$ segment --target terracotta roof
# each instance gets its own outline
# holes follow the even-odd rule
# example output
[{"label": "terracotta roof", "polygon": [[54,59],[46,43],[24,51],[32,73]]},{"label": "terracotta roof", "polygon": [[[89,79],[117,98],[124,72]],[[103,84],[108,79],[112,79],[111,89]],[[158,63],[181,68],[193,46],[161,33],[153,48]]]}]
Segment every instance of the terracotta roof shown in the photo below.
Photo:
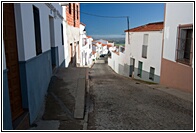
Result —
[{"label": "terracotta roof", "polygon": [[135,32],[150,31],[158,31],[162,30],[164,25],[163,26],[163,22],[154,22],[156,23],[151,23],[137,27],[127,30],[124,31],[127,32],[129,31],[130,32]]},{"label": "terracotta roof", "polygon": [[102,44],[102,46],[107,46],[107,44]]},{"label": "terracotta roof", "polygon": [[87,38],[93,38],[91,36],[87,36]]},{"label": "terracotta roof", "polygon": [[101,44],[101,42],[96,42],[99,44]]},{"label": "terracotta roof", "polygon": [[113,47],[112,46],[112,44],[107,44],[107,48]]},{"label": "terracotta roof", "polygon": [[92,51],[93,56],[96,52],[97,51]]}]

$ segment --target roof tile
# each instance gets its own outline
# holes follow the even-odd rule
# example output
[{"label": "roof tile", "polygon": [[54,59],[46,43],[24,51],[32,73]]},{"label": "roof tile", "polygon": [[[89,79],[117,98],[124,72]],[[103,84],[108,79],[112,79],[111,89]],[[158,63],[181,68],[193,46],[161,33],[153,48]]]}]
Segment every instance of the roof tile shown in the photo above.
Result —
[{"label": "roof tile", "polygon": [[135,32],[150,31],[158,31],[162,30],[164,25],[163,22],[154,22],[156,23],[151,23],[137,27],[127,30],[124,31],[127,32],[129,31],[130,32]]}]

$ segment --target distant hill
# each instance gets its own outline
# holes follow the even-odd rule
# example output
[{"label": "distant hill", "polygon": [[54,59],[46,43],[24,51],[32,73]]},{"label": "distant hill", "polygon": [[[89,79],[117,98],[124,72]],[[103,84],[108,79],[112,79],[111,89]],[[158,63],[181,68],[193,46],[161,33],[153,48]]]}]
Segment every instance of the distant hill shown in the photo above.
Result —
[{"label": "distant hill", "polygon": [[106,36],[92,36],[94,40],[103,39],[108,40],[110,42],[114,42],[114,44],[125,44],[125,37],[123,36],[119,36],[121,37],[115,36],[113,37],[105,35]]}]

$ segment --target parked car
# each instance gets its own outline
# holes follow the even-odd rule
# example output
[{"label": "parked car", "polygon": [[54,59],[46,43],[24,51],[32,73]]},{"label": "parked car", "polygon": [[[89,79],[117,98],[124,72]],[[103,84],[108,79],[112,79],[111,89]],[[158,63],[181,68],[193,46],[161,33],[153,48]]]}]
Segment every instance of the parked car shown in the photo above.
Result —
[{"label": "parked car", "polygon": [[101,54],[100,57],[105,57],[107,55],[105,54]]}]

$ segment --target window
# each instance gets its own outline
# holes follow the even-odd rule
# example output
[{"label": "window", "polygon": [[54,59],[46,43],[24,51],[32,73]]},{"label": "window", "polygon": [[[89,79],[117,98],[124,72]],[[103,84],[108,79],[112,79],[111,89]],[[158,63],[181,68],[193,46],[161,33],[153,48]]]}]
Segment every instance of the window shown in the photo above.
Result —
[{"label": "window", "polygon": [[85,38],[83,38],[82,46],[85,46],[87,43],[87,39]]},{"label": "window", "polygon": [[148,45],[148,34],[144,34],[143,39],[143,45]]},{"label": "window", "polygon": [[69,14],[71,14],[72,13],[71,8],[71,3],[69,3]]},{"label": "window", "polygon": [[73,17],[74,27],[76,27],[76,12],[77,14],[76,10],[76,6],[75,5],[77,4],[73,3]]},{"label": "window", "polygon": [[177,56],[176,61],[187,65],[191,65],[192,61],[192,38],[193,30],[193,26],[192,24],[190,25],[180,25],[178,28],[178,35],[177,48],[177,52],[176,50]]},{"label": "window", "polygon": [[63,34],[63,24],[61,24],[61,31],[62,41],[62,45],[64,45],[64,41]]},{"label": "window", "polygon": [[148,39],[148,34],[144,34],[143,39],[142,52],[142,56],[143,58],[147,58],[147,53]]},{"label": "window", "polygon": [[154,76],[155,68],[151,67],[150,68],[149,79],[152,80],[154,80]]},{"label": "window", "polygon": [[138,64],[138,72],[137,76],[142,77],[142,65],[143,63],[139,61]]},{"label": "window", "polygon": [[40,24],[39,11],[39,9],[37,7],[33,6],[33,12],[34,18],[34,22],[35,36],[36,50],[36,55],[38,55],[42,53],[41,40]]}]

